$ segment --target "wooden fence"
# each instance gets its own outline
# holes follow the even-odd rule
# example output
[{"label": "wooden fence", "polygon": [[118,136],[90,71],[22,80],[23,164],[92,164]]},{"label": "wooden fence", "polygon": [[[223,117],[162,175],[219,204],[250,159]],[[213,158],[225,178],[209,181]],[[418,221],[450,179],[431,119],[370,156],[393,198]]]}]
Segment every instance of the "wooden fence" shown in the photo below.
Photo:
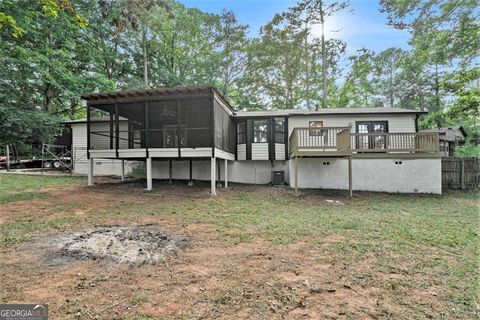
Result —
[{"label": "wooden fence", "polygon": [[442,158],[442,185],[443,189],[462,189],[462,190],[478,188],[480,184],[480,169],[479,158],[464,158],[450,157],[448,158]]}]

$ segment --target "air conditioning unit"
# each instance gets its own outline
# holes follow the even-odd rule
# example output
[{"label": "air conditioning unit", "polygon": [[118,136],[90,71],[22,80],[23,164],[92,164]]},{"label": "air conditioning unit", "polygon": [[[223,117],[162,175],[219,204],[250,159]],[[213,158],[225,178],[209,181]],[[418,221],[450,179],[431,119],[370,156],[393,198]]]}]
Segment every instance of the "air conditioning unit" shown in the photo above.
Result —
[{"label": "air conditioning unit", "polygon": [[285,171],[272,171],[272,184],[275,185],[285,185]]}]

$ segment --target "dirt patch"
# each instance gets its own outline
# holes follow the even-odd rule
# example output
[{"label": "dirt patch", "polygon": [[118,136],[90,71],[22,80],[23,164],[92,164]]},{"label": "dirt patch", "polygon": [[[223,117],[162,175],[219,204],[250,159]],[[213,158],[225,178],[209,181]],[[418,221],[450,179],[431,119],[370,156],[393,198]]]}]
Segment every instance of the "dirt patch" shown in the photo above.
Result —
[{"label": "dirt patch", "polygon": [[135,265],[156,264],[163,262],[167,257],[177,255],[179,251],[187,247],[190,239],[185,236],[170,234],[164,231],[160,230],[154,225],[147,225],[130,227],[126,226],[112,225],[101,226],[84,230],[68,235],[58,236],[40,241],[42,245],[47,245],[51,248],[54,248],[49,261],[59,263],[73,259],[76,260],[94,260]]}]

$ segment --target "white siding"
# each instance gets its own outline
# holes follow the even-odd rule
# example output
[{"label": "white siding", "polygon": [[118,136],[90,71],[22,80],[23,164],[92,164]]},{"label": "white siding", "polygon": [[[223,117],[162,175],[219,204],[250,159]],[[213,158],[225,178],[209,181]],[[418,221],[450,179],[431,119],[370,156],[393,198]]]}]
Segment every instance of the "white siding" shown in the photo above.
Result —
[{"label": "white siding", "polygon": [[[74,164],[74,173],[81,174],[88,174],[87,143],[87,123],[71,123],[72,135],[72,149]],[[94,159],[94,175],[121,175],[121,160],[105,159]],[[91,123],[96,130],[100,130],[102,131],[109,130],[109,124],[106,122]],[[134,163],[126,160],[125,165],[125,174],[131,174]],[[120,128],[126,127],[126,123],[122,123]],[[107,150],[109,147],[109,137],[105,137],[108,141]]]},{"label": "white siding", "polygon": [[269,144],[267,143],[253,143],[251,144],[252,152],[252,160],[269,160],[269,152],[268,148]]},{"label": "white siding", "polygon": [[275,159],[278,160],[285,160],[285,144],[283,144],[275,143]]},{"label": "white siding", "polygon": [[237,159],[240,160],[246,160],[246,144],[238,144],[237,147]]},{"label": "white siding", "polygon": [[[97,132],[103,135],[93,134],[91,136],[91,149],[110,149],[110,136],[109,138],[110,130],[110,126],[108,122],[93,122],[90,124],[91,132]],[[125,121],[119,123],[119,149],[128,149],[128,123]],[[86,123],[84,123],[85,129],[85,147],[86,145]],[[75,125],[80,125],[79,123]],[[115,130],[114,133],[115,136]]]},{"label": "white siding", "polygon": [[352,133],[355,133],[357,121],[388,121],[388,129],[390,133],[408,132],[412,133],[415,132],[415,114],[351,114],[347,115],[325,115],[303,116],[291,116],[288,121],[289,135],[290,136],[294,128],[303,127],[309,127],[309,121],[323,121],[323,127],[345,127],[352,126]]}]

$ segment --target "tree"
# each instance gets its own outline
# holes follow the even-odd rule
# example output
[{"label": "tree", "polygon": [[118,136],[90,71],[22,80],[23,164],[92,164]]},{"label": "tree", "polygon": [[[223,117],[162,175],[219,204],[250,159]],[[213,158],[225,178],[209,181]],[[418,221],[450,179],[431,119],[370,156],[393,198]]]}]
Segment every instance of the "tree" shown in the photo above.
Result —
[{"label": "tree", "polygon": [[221,91],[226,98],[230,97],[230,92],[235,90],[234,86],[236,81],[242,74],[246,66],[247,58],[247,51],[248,41],[246,33],[248,29],[248,25],[240,24],[237,19],[233,11],[224,10],[220,17],[219,44],[220,44],[222,60],[221,81]]},{"label": "tree", "polygon": [[96,73],[90,73],[90,67],[95,59],[93,54],[96,50],[88,50],[89,42],[85,30],[87,23],[73,2],[63,1],[61,7],[51,6],[33,1],[14,2],[6,1],[0,3],[0,10],[11,16],[24,31],[22,35],[16,36],[9,33],[1,33],[0,50],[0,81],[2,88],[0,95],[0,103],[2,122],[1,143],[7,143],[17,136],[17,144],[26,141],[46,141],[56,132],[58,123],[65,117],[74,117],[75,113],[82,104],[80,94],[99,89],[111,88],[111,83]]},{"label": "tree", "polygon": [[378,98],[378,88],[373,80],[375,71],[375,52],[365,48],[357,50],[357,54],[349,57],[350,67],[339,93],[339,105],[347,107],[365,106],[366,107],[382,105]]},{"label": "tree", "polygon": [[262,27],[260,39],[256,39],[251,42],[248,52],[248,64],[245,73],[245,78],[243,83],[247,86],[243,89],[249,92],[245,95],[258,99],[252,105],[256,107],[263,106],[264,108],[277,109],[294,108],[302,104],[304,98],[302,85],[303,83],[304,69],[303,67],[304,51],[302,46],[304,37],[303,33],[298,33],[292,28],[288,26],[280,26],[274,18],[272,22]]},{"label": "tree", "polygon": [[[305,29],[309,32],[312,26],[320,24],[321,26],[320,46],[321,48],[320,52],[322,64],[321,63],[322,73],[322,108],[328,108],[328,88],[327,71],[328,67],[327,50],[327,46],[325,38],[325,23],[328,18],[340,11],[345,10],[348,6],[348,1],[308,0],[303,0],[290,10],[289,17],[291,19],[297,19],[306,25]],[[318,109],[318,104],[316,108]]]},{"label": "tree", "polygon": [[[448,90],[448,79],[467,73],[478,68],[478,57],[480,53],[480,32],[478,1],[466,0],[436,0],[414,1],[392,0],[381,0],[382,10],[388,14],[388,23],[396,28],[409,30],[411,34],[410,43],[413,47],[412,58],[417,64],[417,68],[421,68],[432,80],[431,85],[435,98],[429,110],[434,111],[430,119],[436,119],[436,126],[442,126],[445,110],[464,94],[461,90]],[[467,82],[460,81],[468,88],[478,77],[478,73],[476,79],[472,79]]]},{"label": "tree", "polygon": [[378,83],[382,97],[383,104],[393,108],[399,101],[399,91],[403,89],[399,84],[399,74],[406,58],[407,53],[401,49],[397,48],[391,48],[379,53],[375,58],[375,73],[374,71],[375,81]]}]

